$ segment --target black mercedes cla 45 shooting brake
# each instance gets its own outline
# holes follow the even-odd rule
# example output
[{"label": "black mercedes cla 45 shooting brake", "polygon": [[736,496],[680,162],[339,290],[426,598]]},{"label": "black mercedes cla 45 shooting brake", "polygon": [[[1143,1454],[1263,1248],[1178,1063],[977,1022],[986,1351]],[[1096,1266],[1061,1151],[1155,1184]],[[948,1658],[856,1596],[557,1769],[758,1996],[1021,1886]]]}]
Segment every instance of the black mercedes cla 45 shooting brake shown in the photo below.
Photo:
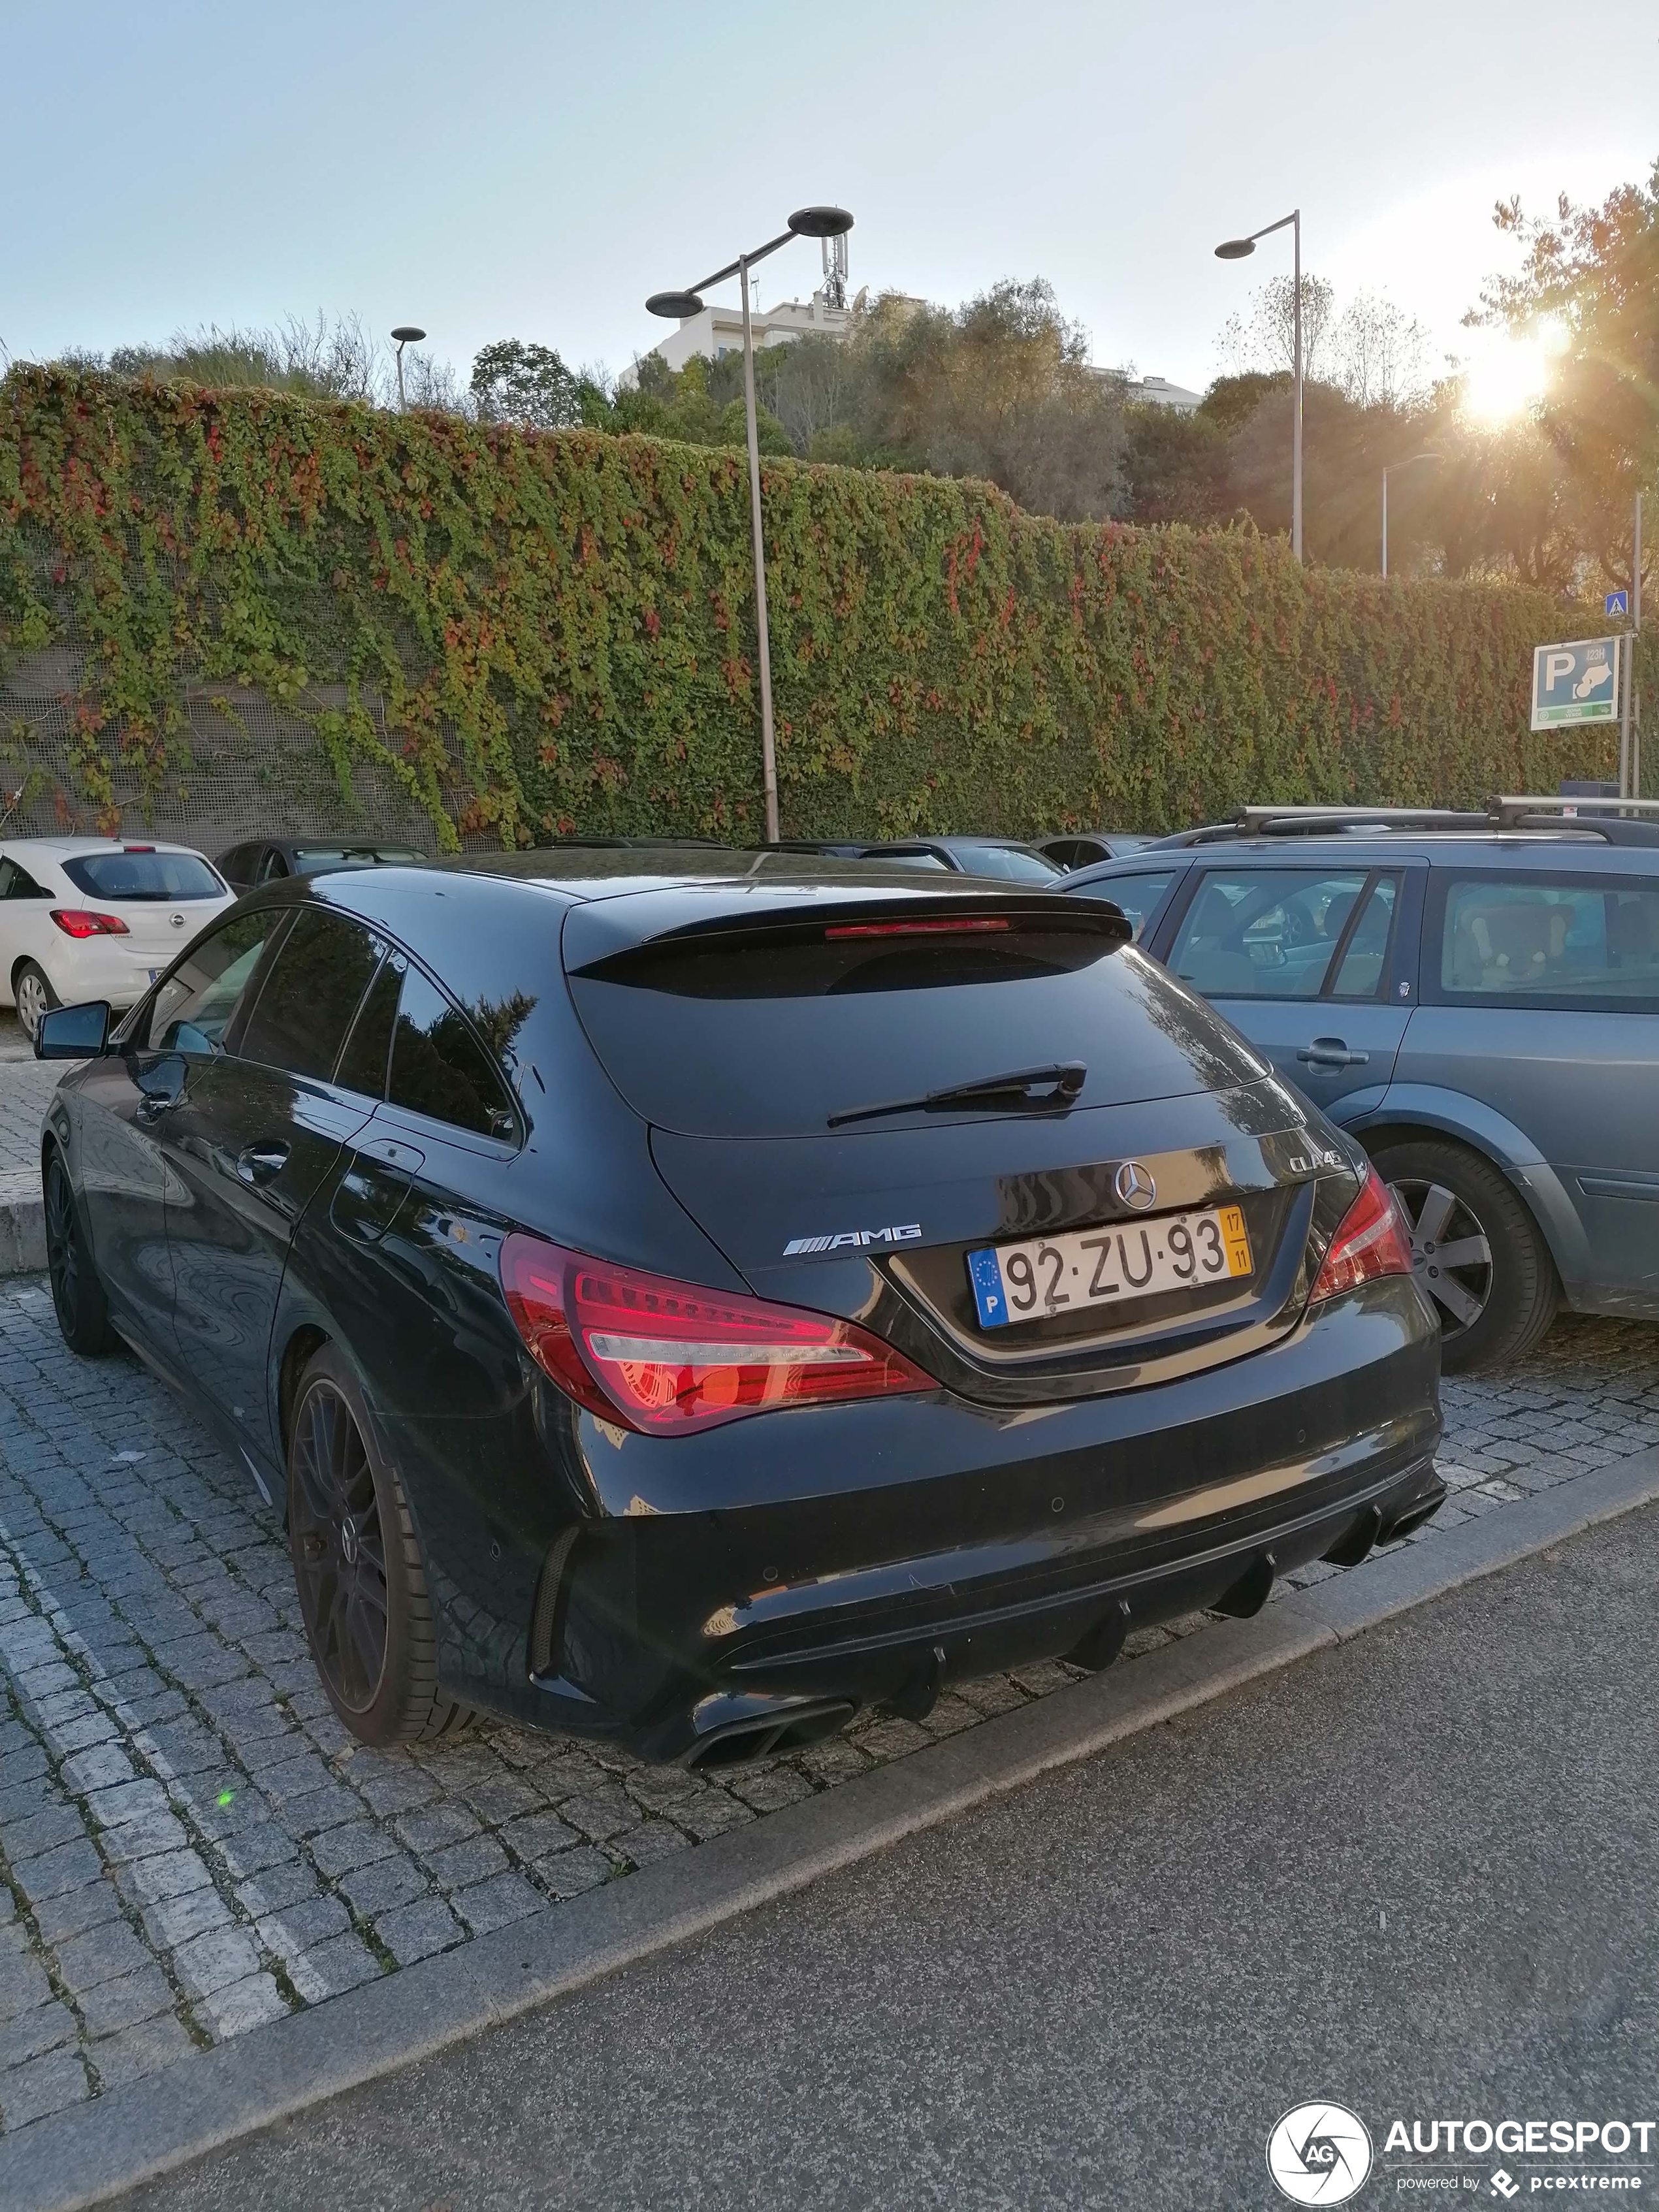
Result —
[{"label": "black mercedes cla 45 shooting brake", "polygon": [[254,893],[202,933],[112,1035],[106,1008],[64,1008],[42,1024],[46,1057],[90,1055],[55,1094],[42,1136],[52,1291],[67,1340],[91,1354],[123,1338],[213,1415],[268,1497],[281,1500],[311,1650],[342,1720],[371,1744],[433,1735],[477,1710],[618,1741],[647,1759],[721,1764],[815,1740],[869,1706],[921,1717],[949,1681],[1059,1656],[1103,1666],[1134,1628],[1200,1607],[1252,1613],[1282,1574],[1318,1557],[1346,1563],[1418,1524],[1439,1504],[1437,1337],[1393,1204],[1363,1158],[1195,996],[1137,952],[1116,910],[1027,888],[796,856],[690,851],[480,856],[447,869],[347,872]]}]

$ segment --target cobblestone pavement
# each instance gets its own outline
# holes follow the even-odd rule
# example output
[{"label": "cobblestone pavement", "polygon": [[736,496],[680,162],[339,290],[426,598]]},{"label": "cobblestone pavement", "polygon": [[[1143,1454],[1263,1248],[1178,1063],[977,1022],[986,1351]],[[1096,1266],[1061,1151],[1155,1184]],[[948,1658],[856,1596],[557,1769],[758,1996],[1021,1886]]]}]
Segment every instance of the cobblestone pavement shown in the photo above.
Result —
[{"label": "cobblestone pavement", "polygon": [[8,1015],[0,1026],[0,1061],[5,1062],[5,1079],[0,1085],[0,1201],[11,1199],[39,1199],[40,1185],[40,1152],[41,1122],[51,1095],[65,1070],[61,1063],[37,1063],[19,1054],[15,1065],[5,1030],[22,1040],[15,1021]]},{"label": "cobblestone pavement", "polygon": [[[972,1683],[943,1698],[925,1724],[878,1717],[806,1752],[705,1778],[495,1723],[460,1741],[386,1753],[356,1747],[331,1713],[307,1658],[278,1518],[183,1405],[129,1358],[82,1363],[64,1351],[41,1281],[13,1278],[0,1292],[0,2128],[29,2122],[718,1834],[1045,1693],[1076,1674],[1060,1664]],[[1455,1495],[1418,1541],[1434,1544],[1443,1528],[1659,1441],[1659,1330],[1637,1324],[1568,1322],[1502,1382],[1449,1383],[1443,1472]],[[1131,1639],[1133,1656],[1206,1625],[1197,1618]]]}]

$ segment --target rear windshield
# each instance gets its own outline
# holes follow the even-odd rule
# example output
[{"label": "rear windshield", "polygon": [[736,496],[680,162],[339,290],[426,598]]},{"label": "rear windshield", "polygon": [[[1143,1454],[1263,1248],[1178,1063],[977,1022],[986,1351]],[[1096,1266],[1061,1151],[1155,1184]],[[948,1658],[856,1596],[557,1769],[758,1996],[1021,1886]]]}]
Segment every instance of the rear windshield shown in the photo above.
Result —
[{"label": "rear windshield", "polygon": [[124,851],[78,856],[64,860],[64,872],[82,894],[108,901],[152,901],[185,902],[223,897],[228,888],[204,859],[190,853]]},{"label": "rear windshield", "polygon": [[1011,847],[958,848],[964,870],[977,875],[1034,884],[1051,883],[1063,872],[1054,861],[1042,856]]},{"label": "rear windshield", "polygon": [[411,849],[381,848],[301,848],[295,850],[295,863],[298,872],[305,874],[349,866],[404,865],[419,863],[425,856]]},{"label": "rear windshield", "polygon": [[[1018,927],[998,935],[771,944],[702,951],[647,947],[572,975],[572,995],[599,1056],[625,1098],[649,1122],[683,1133],[737,1136],[824,1133],[831,1116],[1018,1070],[1082,1060],[1089,1068],[1079,1108],[1182,1095],[1258,1079],[1267,1070],[1231,1032],[1139,954],[1094,933]],[[941,1118],[897,1115],[854,1126],[898,1128]]]}]

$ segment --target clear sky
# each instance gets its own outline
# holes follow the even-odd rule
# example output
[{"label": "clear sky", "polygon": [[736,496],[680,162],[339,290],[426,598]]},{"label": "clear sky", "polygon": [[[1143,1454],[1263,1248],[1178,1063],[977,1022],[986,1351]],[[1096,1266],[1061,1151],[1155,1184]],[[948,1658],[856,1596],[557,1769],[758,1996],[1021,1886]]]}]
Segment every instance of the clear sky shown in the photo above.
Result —
[{"label": "clear sky", "polygon": [[[1498,194],[1595,196],[1646,173],[1659,149],[1659,18],[1640,0],[1606,13],[1553,0],[1201,0],[1167,6],[1075,0],[845,0],[817,11],[787,0],[3,0],[7,211],[0,233],[0,341],[15,357],[167,338],[175,329],[357,311],[374,333],[413,319],[464,373],[481,343],[514,334],[617,369],[661,334],[640,304],[770,235],[801,202],[835,199],[853,209],[852,281],[955,302],[1004,276],[1044,275],[1092,336],[1095,358],[1200,386],[1217,371],[1216,334],[1253,285],[1290,263],[1282,238],[1242,266],[1213,260],[1215,241],[1303,205],[1308,266],[1339,287],[1383,289],[1449,346],[1482,274],[1513,257],[1489,225]],[[818,278],[817,246],[799,243],[768,264],[761,299],[806,293]]]}]

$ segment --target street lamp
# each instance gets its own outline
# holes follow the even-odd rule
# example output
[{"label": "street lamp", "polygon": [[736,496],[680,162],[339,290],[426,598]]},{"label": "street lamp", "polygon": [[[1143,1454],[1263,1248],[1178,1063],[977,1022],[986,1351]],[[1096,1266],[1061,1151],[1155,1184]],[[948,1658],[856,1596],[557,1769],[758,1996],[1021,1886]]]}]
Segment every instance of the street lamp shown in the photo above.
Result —
[{"label": "street lamp", "polygon": [[842,236],[854,226],[853,215],[836,206],[814,206],[797,210],[788,217],[786,231],[708,276],[689,291],[654,293],[645,303],[648,313],[684,321],[703,312],[702,292],[735,275],[739,281],[742,301],[745,402],[762,714],[763,792],[767,841],[775,843],[780,836],[775,735],[769,663],[769,644],[764,568],[761,483],[758,451],[749,271],[754,264],[799,236],[821,239]]},{"label": "street lamp", "polygon": [[1304,380],[1300,209],[1249,235],[1224,241],[1214,249],[1217,258],[1233,261],[1251,256],[1259,240],[1288,226],[1294,228],[1294,329],[1293,349],[1294,385],[1292,466],[1292,550],[1297,562],[1303,560],[1303,398]]},{"label": "street lamp", "polygon": [[403,365],[404,345],[422,342],[428,334],[423,329],[410,325],[401,325],[393,329],[390,334],[396,344],[396,368],[400,412],[406,410]]},{"label": "street lamp", "polygon": [[1405,460],[1385,466],[1382,472],[1382,523],[1381,572],[1385,580],[1389,573],[1388,536],[1388,483],[1390,473],[1422,464],[1435,464],[1442,461],[1445,456],[1436,451],[1425,450]]}]

